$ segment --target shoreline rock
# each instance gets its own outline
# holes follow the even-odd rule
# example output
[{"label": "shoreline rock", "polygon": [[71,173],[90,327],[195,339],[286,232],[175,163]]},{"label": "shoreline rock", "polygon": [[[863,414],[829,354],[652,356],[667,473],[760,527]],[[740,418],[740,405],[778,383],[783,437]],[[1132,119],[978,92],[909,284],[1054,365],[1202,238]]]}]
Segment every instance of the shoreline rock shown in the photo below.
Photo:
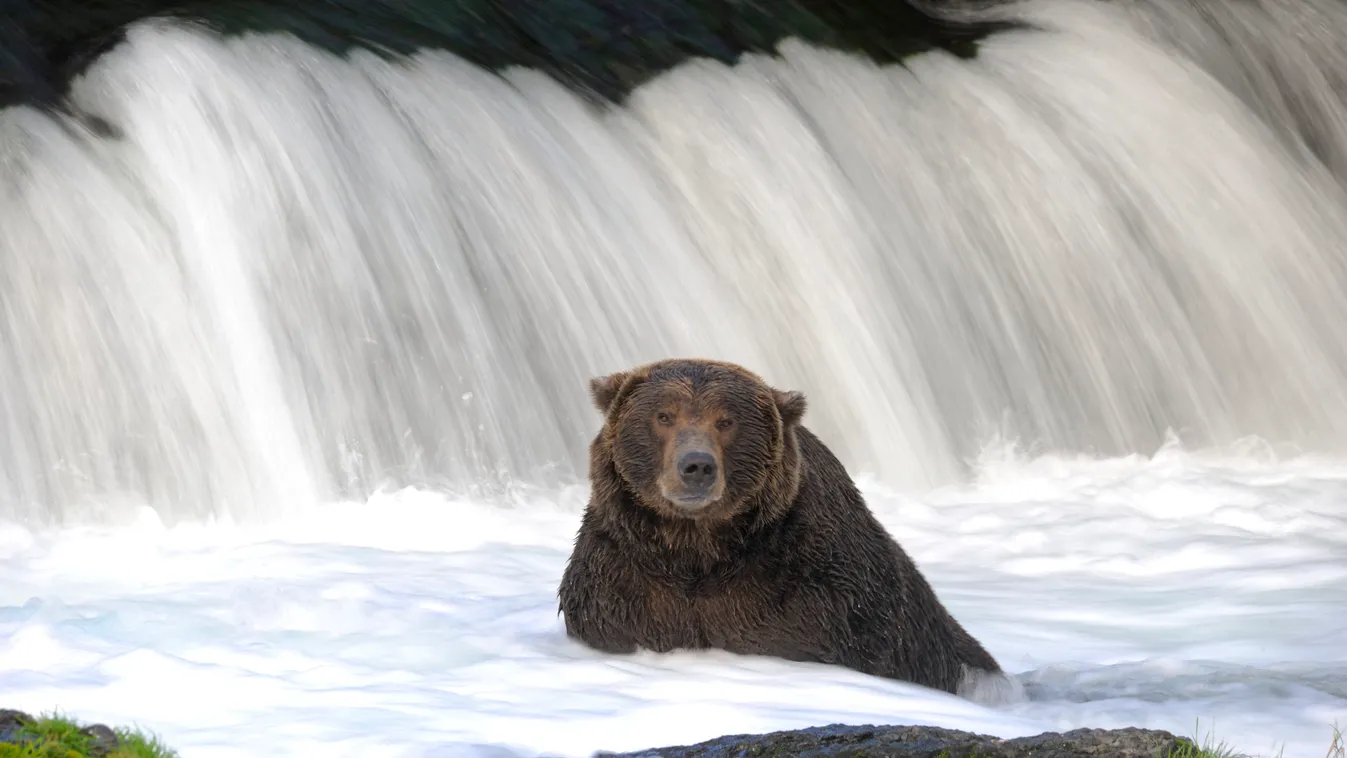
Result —
[{"label": "shoreline rock", "polygon": [[1077,729],[1061,733],[1049,732],[1034,736],[1008,739],[937,727],[919,726],[833,725],[754,735],[728,735],[693,745],[656,748],[624,753],[600,752],[595,755],[610,758],[752,758],[771,756],[787,756],[805,758],[1003,758],[1167,758],[1182,749],[1187,756],[1198,752],[1191,741],[1164,731],[1130,727],[1123,729]]}]

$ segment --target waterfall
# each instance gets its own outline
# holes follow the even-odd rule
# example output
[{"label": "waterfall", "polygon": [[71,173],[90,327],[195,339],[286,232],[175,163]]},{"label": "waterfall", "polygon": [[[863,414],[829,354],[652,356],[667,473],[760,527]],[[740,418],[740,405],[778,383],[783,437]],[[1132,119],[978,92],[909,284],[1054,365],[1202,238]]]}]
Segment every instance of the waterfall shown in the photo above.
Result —
[{"label": "waterfall", "polygon": [[908,489],[957,481],[989,438],[1014,439],[1031,451],[1150,452],[1172,435],[1196,447],[1254,436],[1299,450],[1335,453],[1347,443],[1347,48],[1347,9],[1333,0],[1115,0],[1036,0],[979,11],[1029,23],[988,37],[972,59],[935,49],[890,65],[797,39],[730,64],[702,57],[663,71],[614,104],[598,104],[535,68],[486,69],[442,50],[391,57],[355,50],[339,56],[282,33],[227,36],[173,20],[143,20],[72,85],[70,103],[116,127],[105,135],[66,115],[19,106],[0,111],[0,518],[55,522],[97,518],[125,503],[149,503],[166,519],[264,516],[295,504],[362,495],[389,483],[490,490],[524,482],[549,487],[583,478],[587,445],[599,423],[584,386],[588,377],[672,354],[731,359],[811,398],[807,421],[852,467]]}]

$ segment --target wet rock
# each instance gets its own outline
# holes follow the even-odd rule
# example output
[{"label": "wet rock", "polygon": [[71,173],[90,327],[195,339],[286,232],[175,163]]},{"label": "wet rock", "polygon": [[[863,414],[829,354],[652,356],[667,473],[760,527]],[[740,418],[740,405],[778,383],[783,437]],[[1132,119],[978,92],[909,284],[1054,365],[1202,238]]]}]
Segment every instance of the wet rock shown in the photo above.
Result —
[{"label": "wet rock", "polygon": [[6,709],[0,709],[0,743],[11,743],[19,741],[21,729],[34,720],[23,712]]},{"label": "wet rock", "polygon": [[100,758],[116,750],[119,746],[119,739],[113,730],[104,724],[95,724],[81,729],[81,733],[90,738],[89,749],[89,757],[94,758]]},{"label": "wet rock", "polygon": [[753,758],[771,756],[812,758],[1165,758],[1190,741],[1164,731],[1131,728],[1111,730],[1097,729],[1079,729],[1061,733],[1046,733],[1030,737],[1006,739],[935,727],[917,726],[829,726],[757,735],[732,735],[690,746],[658,748],[630,753],[602,753],[598,755],[626,758]]}]

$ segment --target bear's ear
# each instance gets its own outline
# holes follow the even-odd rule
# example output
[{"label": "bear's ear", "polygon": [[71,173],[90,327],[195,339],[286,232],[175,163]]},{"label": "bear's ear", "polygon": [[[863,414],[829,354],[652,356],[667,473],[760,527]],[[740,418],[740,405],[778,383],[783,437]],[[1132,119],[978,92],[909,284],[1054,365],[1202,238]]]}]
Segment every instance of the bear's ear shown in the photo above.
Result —
[{"label": "bear's ear", "polygon": [[775,402],[784,426],[789,427],[799,423],[807,408],[807,401],[803,392],[774,390],[773,393]]},{"label": "bear's ear", "polygon": [[589,387],[592,400],[596,408],[605,415],[609,413],[618,397],[633,375],[632,371],[621,371],[609,375],[592,378],[589,382]]}]

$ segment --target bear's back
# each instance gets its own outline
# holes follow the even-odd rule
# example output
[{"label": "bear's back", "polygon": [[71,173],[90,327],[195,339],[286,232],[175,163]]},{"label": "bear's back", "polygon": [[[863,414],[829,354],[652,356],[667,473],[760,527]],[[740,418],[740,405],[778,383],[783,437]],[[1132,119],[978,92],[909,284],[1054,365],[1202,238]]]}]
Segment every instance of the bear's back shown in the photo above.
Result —
[{"label": "bear's back", "polygon": [[765,543],[749,550],[758,564],[775,570],[745,572],[746,586],[763,585],[753,593],[761,598],[774,591],[779,601],[775,609],[784,628],[811,634],[811,644],[799,647],[808,654],[798,658],[843,665],[877,675],[906,680],[953,691],[962,676],[962,665],[998,672],[998,663],[949,613],[915,563],[877,519],[838,457],[803,425],[796,430],[802,464],[800,489],[780,528],[764,533]]}]

